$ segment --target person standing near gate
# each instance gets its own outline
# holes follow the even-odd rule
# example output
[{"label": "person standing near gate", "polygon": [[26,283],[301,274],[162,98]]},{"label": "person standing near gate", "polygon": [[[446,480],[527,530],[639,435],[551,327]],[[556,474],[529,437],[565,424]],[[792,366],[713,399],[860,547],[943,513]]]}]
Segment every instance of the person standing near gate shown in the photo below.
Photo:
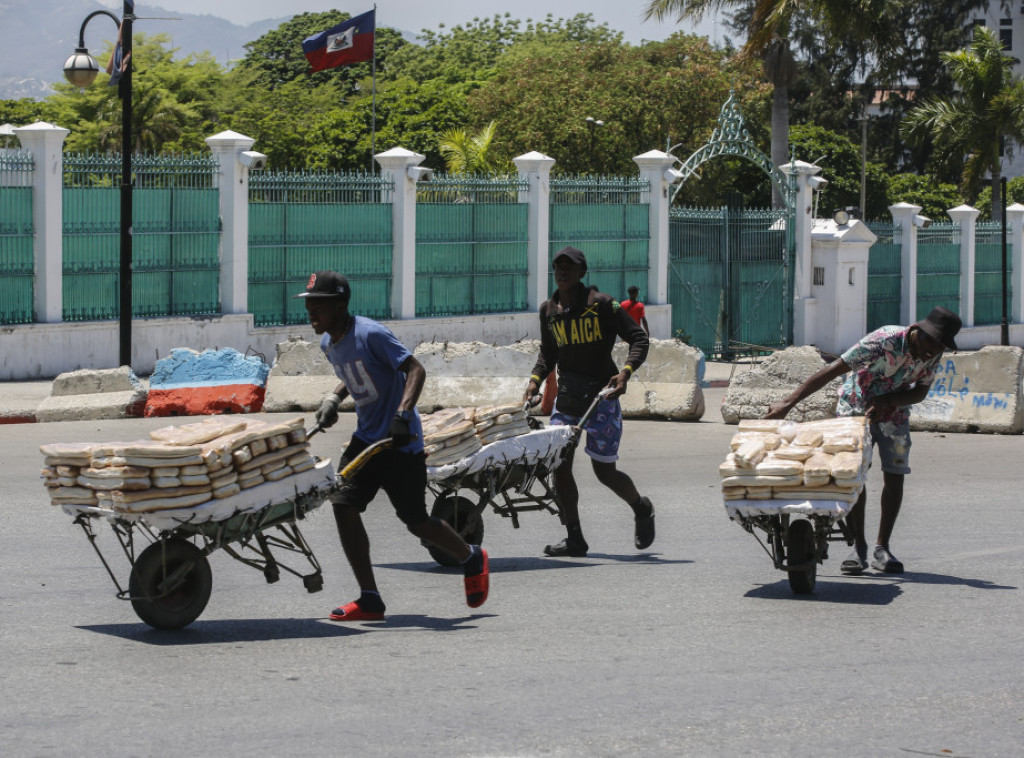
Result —
[{"label": "person standing near gate", "polygon": [[635,322],[641,326],[649,338],[650,335],[649,326],[645,314],[645,307],[639,298],[639,288],[634,285],[627,288],[628,298],[620,304],[622,308]]},{"label": "person standing near gate", "polygon": [[[870,566],[885,573],[903,573],[904,565],[890,552],[890,538],[902,504],[905,474],[910,473],[909,460],[910,445],[909,407],[926,398],[944,349],[956,350],[955,337],[961,327],[961,317],[944,307],[935,307],[927,318],[909,326],[885,326],[868,334],[836,360],[810,377],[782,401],[769,405],[768,419],[782,419],[799,402],[841,375],[849,373],[840,391],[837,412],[841,416],[868,416],[873,444],[878,446],[883,474],[879,531]],[[855,536],[855,549],[841,565],[841,572],[848,574],[860,574],[868,567],[868,549],[865,533],[865,489],[850,512],[849,521]]]},{"label": "person standing near gate", "polygon": [[[602,389],[611,387],[611,392],[600,400],[583,427],[587,432],[586,450],[598,480],[631,506],[635,520],[634,542],[637,549],[647,549],[655,539],[654,507],[648,498],[640,496],[631,478],[616,467],[622,430],[622,415],[618,398],[626,392],[627,382],[647,357],[649,341],[643,329],[627,315],[613,298],[581,283],[587,268],[585,253],[573,247],[565,247],[556,253],[553,263],[556,292],[540,308],[541,347],[538,359],[527,385],[523,402],[531,402],[548,375],[557,365],[558,391],[550,423],[554,425],[576,425]],[[545,547],[544,554],[554,557],[584,557],[589,549],[581,528],[578,505],[579,495],[573,471],[574,449],[553,473],[553,482],[567,536],[559,543]],[[626,362],[620,372],[610,356],[618,335],[630,346]]]},{"label": "person standing near gate", "polygon": [[320,346],[341,382],[316,411],[317,424],[326,429],[338,421],[338,406],[350,393],[356,405],[357,427],[339,462],[339,471],[373,443],[390,437],[393,446],[375,455],[331,497],[342,546],[362,593],[358,599],[334,610],[329,617],[335,621],[364,621],[384,619],[385,606],[377,587],[370,558],[369,541],[361,516],[381,488],[385,491],[398,516],[412,534],[435,545],[456,557],[462,565],[467,605],[477,608],[487,600],[489,586],[488,554],[481,547],[468,545],[445,521],[427,516],[425,493],[427,481],[422,429],[416,406],[426,375],[424,367],[386,327],[368,318],[351,315],[348,309],[351,290],[346,278],[332,271],[318,271],[310,277],[305,291],[294,297],[303,298],[315,334],[322,335]]}]

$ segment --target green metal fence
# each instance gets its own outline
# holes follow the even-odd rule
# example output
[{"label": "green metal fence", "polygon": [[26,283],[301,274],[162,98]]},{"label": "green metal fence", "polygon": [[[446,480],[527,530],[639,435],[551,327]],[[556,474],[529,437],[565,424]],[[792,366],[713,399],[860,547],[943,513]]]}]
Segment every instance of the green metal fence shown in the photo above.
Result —
[{"label": "green metal fence", "polygon": [[[975,291],[974,324],[979,325],[997,324],[1002,322],[1003,304],[1003,252],[1001,224],[994,222],[979,222],[976,227],[975,250]],[[1012,300],[1012,263],[1011,246],[1008,238],[1007,242],[1006,259],[1007,276],[1006,283],[1007,315],[1010,319],[1010,304]]]},{"label": "green metal fence", "polygon": [[725,206],[718,208],[674,208],[670,211],[669,240],[669,300],[672,305],[673,331],[709,355],[728,355],[734,352],[783,347],[788,344],[791,327],[792,258],[793,252],[792,217],[788,211],[767,209],[731,209]]},{"label": "green metal fence", "polygon": [[960,252],[961,234],[959,225],[951,222],[931,225],[918,231],[917,270],[917,298],[916,309],[918,318],[923,318],[934,306],[943,306],[959,313],[960,303]]},{"label": "green metal fence", "polygon": [[[137,155],[132,158],[133,185],[132,198],[132,312],[135,317],[219,314],[219,255],[220,222],[215,182],[218,166],[214,157],[201,155]],[[109,320],[119,317],[120,205],[121,159],[120,154],[66,154],[63,161],[63,317],[64,321]]]},{"label": "green metal fence", "polygon": [[901,226],[897,223],[891,222],[874,221],[867,224],[870,229],[878,238],[869,250],[867,300],[867,330],[872,331],[882,326],[900,324],[902,292]]},{"label": "green metal fence", "polygon": [[523,311],[527,308],[528,228],[527,180],[514,177],[441,175],[418,187],[416,211],[416,315],[422,317]]},{"label": "green metal fence", "polygon": [[34,164],[32,156],[26,152],[0,152],[0,324],[15,324],[30,323],[35,320],[34,307],[34,240],[32,179]]},{"label": "green metal fence", "polygon": [[312,271],[334,270],[346,276],[352,286],[351,312],[377,319],[391,318],[392,232],[392,182],[377,175],[359,172],[269,172],[251,173],[249,191],[249,309],[256,325],[294,324],[308,321],[303,302],[292,297],[303,290]]},{"label": "green metal fence", "polygon": [[[627,287],[637,285],[644,292],[648,281],[649,211],[650,183],[644,177],[558,176],[550,179],[550,257],[562,247],[571,245],[585,251],[588,267],[585,282],[619,299],[625,299]],[[554,292],[553,273],[549,278],[549,291]]]}]

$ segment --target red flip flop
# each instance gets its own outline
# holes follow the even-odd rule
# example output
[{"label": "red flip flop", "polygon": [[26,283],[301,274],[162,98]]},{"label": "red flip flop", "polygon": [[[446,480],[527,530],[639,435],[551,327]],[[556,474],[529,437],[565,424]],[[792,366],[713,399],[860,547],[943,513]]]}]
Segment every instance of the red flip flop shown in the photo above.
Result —
[{"label": "red flip flop", "polygon": [[486,601],[488,597],[489,587],[489,563],[487,551],[481,547],[482,561],[482,569],[480,573],[464,577],[464,582],[467,605],[472,608],[476,608],[482,606]]},{"label": "red flip flop", "polygon": [[341,607],[334,609],[329,616],[330,620],[335,621],[378,621],[384,619],[384,612],[370,612],[363,610],[354,600]]}]

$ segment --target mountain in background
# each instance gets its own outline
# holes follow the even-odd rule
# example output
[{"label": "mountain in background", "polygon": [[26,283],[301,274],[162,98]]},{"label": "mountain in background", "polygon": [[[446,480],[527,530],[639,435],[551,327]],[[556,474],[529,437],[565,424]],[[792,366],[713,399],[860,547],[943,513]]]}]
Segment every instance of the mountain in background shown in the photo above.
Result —
[{"label": "mountain in background", "polygon": [[[0,99],[42,98],[53,92],[52,84],[63,81],[63,63],[76,49],[81,24],[90,12],[107,9],[120,18],[121,12],[91,0],[0,0]],[[242,26],[214,16],[177,13],[147,4],[144,8],[137,5],[136,14],[141,17],[181,18],[177,21],[138,19],[133,26],[133,33],[166,34],[172,38],[171,48],[177,48],[176,58],[183,58],[190,54],[209,51],[223,66],[244,56],[244,43],[253,41],[288,18],[269,19]],[[97,16],[90,21],[85,34],[85,45],[94,57],[106,50],[108,41],[116,40],[117,29],[111,19]]]}]

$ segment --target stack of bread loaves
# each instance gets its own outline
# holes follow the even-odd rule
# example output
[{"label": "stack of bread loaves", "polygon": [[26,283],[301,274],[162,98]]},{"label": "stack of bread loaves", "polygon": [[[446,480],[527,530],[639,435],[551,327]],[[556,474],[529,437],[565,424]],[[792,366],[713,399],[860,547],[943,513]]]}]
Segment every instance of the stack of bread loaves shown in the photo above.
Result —
[{"label": "stack of bread loaves", "polygon": [[855,503],[863,487],[869,459],[870,447],[865,417],[843,417],[801,423],[767,420],[742,420],[731,442],[731,450],[719,469],[724,500],[775,500],[793,501],[824,500]]},{"label": "stack of bread loaves", "polygon": [[159,429],[150,433],[151,439],[126,442],[45,445],[40,448],[47,464],[41,472],[54,504],[99,506],[121,513],[143,513],[196,506],[209,500],[226,498],[267,481],[277,481],[315,466],[301,417],[277,424],[217,416],[199,422]]},{"label": "stack of bread loaves", "polygon": [[474,454],[484,446],[496,441],[524,434],[530,431],[524,406],[520,404],[482,406],[475,408],[444,409],[422,417],[427,466],[434,467],[450,464]]}]

